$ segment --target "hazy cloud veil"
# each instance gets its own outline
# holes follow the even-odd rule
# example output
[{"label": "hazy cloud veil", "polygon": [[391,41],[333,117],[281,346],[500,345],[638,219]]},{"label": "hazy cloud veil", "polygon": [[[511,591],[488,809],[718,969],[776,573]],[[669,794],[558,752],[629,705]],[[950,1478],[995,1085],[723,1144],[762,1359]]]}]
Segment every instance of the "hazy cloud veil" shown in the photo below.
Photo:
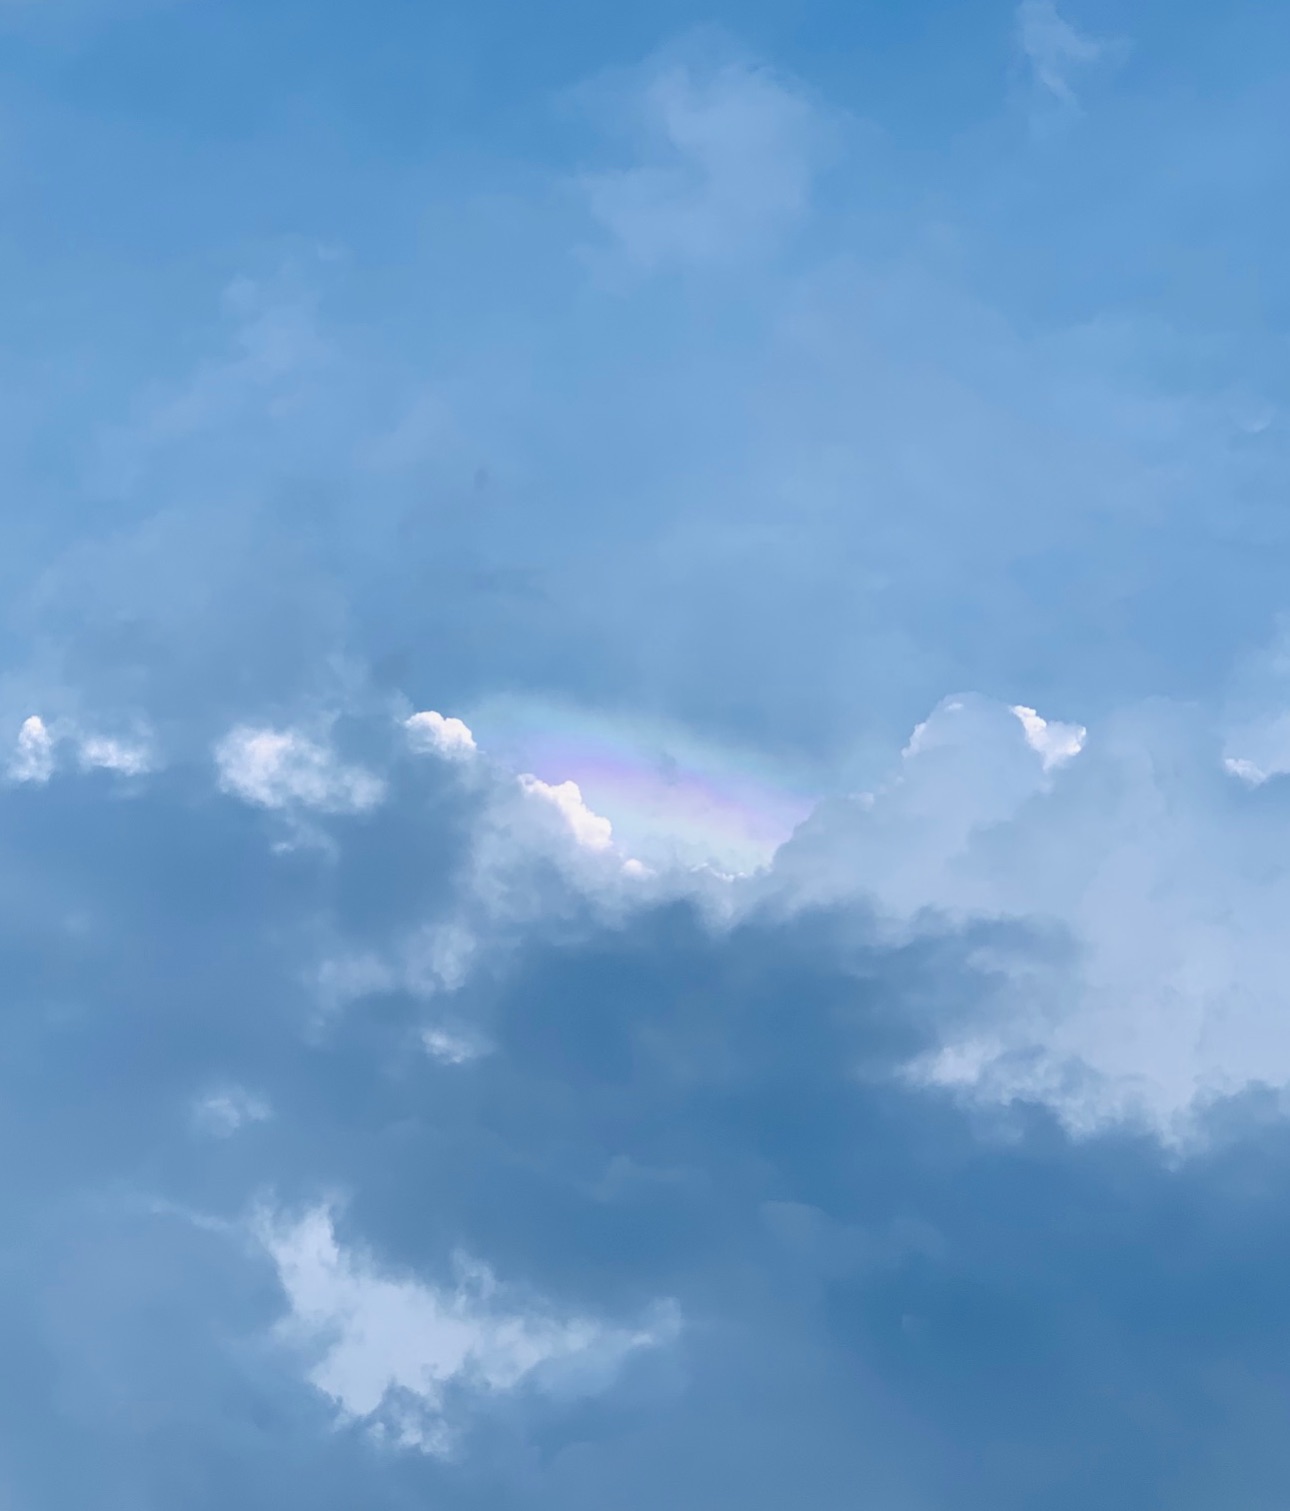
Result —
[{"label": "hazy cloud veil", "polygon": [[434,8],[273,0],[44,0],[1,8],[3,271],[0,689],[0,1125],[0,1505],[26,1511],[256,1507],[767,1511],[1281,1507],[1289,1472],[1290,606],[1284,234],[1290,19],[1269,6],[755,4]]}]

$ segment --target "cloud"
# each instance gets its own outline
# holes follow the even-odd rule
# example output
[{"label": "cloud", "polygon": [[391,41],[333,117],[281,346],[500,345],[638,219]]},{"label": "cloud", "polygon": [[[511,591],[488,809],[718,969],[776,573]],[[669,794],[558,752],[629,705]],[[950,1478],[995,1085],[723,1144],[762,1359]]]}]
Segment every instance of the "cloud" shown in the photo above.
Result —
[{"label": "cloud", "polygon": [[454,1387],[483,1398],[514,1390],[529,1381],[567,1387],[581,1374],[595,1388],[633,1350],[670,1343],[680,1326],[673,1307],[656,1306],[651,1324],[636,1330],[612,1329],[584,1318],[560,1318],[531,1303],[522,1311],[486,1266],[458,1256],[455,1284],[440,1290],[411,1278],[386,1276],[337,1246],[330,1213],[318,1208],[293,1224],[268,1219],[260,1222],[261,1237],[272,1256],[292,1309],[281,1333],[304,1345],[320,1344],[325,1352],[310,1372],[310,1381],[348,1415],[381,1427],[398,1443],[436,1454],[451,1453],[454,1443],[449,1396]]},{"label": "cloud", "polygon": [[43,783],[49,780],[54,770],[54,740],[43,720],[38,715],[31,715],[24,720],[18,735],[15,752],[9,763],[9,776],[14,781]]},{"label": "cloud", "polygon": [[[181,6],[153,40],[185,85],[142,103],[126,72],[39,69],[7,114],[8,269],[23,301],[1,349],[0,457],[19,509],[3,512],[0,696],[14,778],[0,785],[0,1101],[4,1162],[0,1498],[22,1506],[574,1511],[810,1507],[1261,1506],[1287,1478],[1287,1111],[1285,647],[1257,654],[1284,603],[1285,398],[1281,373],[1277,47],[1242,48],[1221,6],[1181,30],[1141,13],[1146,68],[1048,175],[977,89],[1000,33],[942,55],[936,26],[875,42],[862,16],[796,17],[792,68],[678,51],[588,87],[594,109],[548,133],[551,50],[509,37],[504,99],[481,137],[445,98],[469,159],[400,140],[400,80],[363,60],[370,32],[310,33],[316,132],[277,107],[301,62],[251,7],[231,50]],[[1116,48],[1031,5],[1015,21],[1035,100],[1065,118]],[[487,8],[463,11],[458,41],[401,6],[376,41],[463,79],[492,44]],[[592,716],[557,728],[571,756],[503,752],[482,712],[503,698]],[[839,61],[880,128],[862,155],[818,89]],[[631,46],[609,9],[577,32],[591,68]],[[357,227],[353,257],[318,253],[318,228]],[[637,832],[686,830],[696,850],[637,848]],[[1179,71],[1206,81],[1182,106],[1168,92]]]},{"label": "cloud", "polygon": [[415,749],[434,752],[450,759],[467,759],[476,753],[475,739],[469,727],[459,718],[446,717],[433,710],[414,713],[403,722]]},{"label": "cloud", "polygon": [[152,759],[146,747],[103,736],[87,736],[79,742],[78,758],[83,768],[110,770],[126,776],[142,775],[152,769]]},{"label": "cloud", "polygon": [[365,812],[381,802],[385,789],[381,779],[360,766],[343,764],[327,749],[297,731],[241,726],[230,731],[216,747],[215,756],[221,788],[249,803],[274,810],[295,804],[328,812]]},{"label": "cloud", "polygon": [[1228,731],[1225,744],[1232,753],[1225,757],[1225,765],[1229,771],[1256,785],[1272,777],[1290,773],[1290,714],[1275,710],[1238,725]]},{"label": "cloud", "polygon": [[1123,42],[1090,37],[1082,33],[1060,15],[1054,0],[1021,0],[1016,12],[1017,28],[1021,47],[1030,64],[1036,82],[1062,104],[1072,106],[1078,102],[1070,77],[1098,61],[1117,60],[1125,51]]},{"label": "cloud", "polygon": [[964,1033],[950,1032],[922,1064],[926,1075],[1003,1103],[1018,1097],[1045,1102],[1081,1132],[1138,1119],[1168,1138],[1189,1137],[1206,1102],[1260,1085],[1290,1087],[1290,1037],[1283,1032],[1284,941],[1270,919],[1285,902],[1276,855],[1286,818],[1277,784],[1232,782],[1221,758],[1220,734],[1191,711],[1161,703],[1128,711],[1089,734],[1070,724],[1050,745],[1051,722],[1035,733],[1015,710],[962,695],[943,704],[917,729],[891,779],[854,798],[824,805],[776,862],[781,878],[808,897],[863,895],[905,926],[929,907],[956,917],[1010,917],[1056,931],[1050,965],[999,958],[997,1008]]},{"label": "cloud", "polygon": [[437,1028],[429,1028],[423,1032],[422,1041],[428,1053],[437,1060],[447,1065],[463,1065],[485,1052],[484,1046],[468,1038]]},{"label": "cloud", "polygon": [[[471,835],[538,801],[501,770],[491,797],[450,764],[416,759],[383,708],[350,731],[387,782],[386,799],[360,826],[318,809],[332,846],[279,854],[249,812],[209,799],[218,776],[200,759],[174,764],[125,806],[89,782],[5,788],[0,870],[15,904],[2,942],[13,1000],[0,1072],[6,1120],[32,1157],[5,1171],[9,1279],[0,1313],[25,1382],[5,1399],[9,1482],[21,1497],[93,1505],[98,1485],[160,1505],[193,1479],[197,1506],[277,1504],[294,1492],[323,1507],[498,1504],[591,1511],[627,1485],[636,1505],[707,1505],[717,1483],[751,1507],[842,1504],[861,1483],[901,1503],[1016,1507],[1065,1492],[1077,1440],[1081,1495],[1108,1500],[1162,1472],[1244,1493],[1286,1464],[1278,1397],[1290,1324],[1281,1285],[1290,1242],[1277,1197],[1290,1154],[1276,1113],[1249,1091],[1204,1111],[1208,1135],[1182,1158],[1102,1122],[1072,1139],[1045,1108],[1049,1087],[986,1108],[911,1072],[940,1051],[1007,1032],[1021,1007],[1073,968],[1059,936],[1024,916],[923,914],[896,930],[852,889],[813,903],[789,892],[796,840],[771,876],[727,884],[723,917],[662,875],[611,911],[551,863],[546,837],[510,831],[513,885],[534,881],[530,902],[495,915],[471,902]],[[1027,854],[1070,867],[1072,835],[1103,844],[1158,782],[1140,752],[1185,749],[1178,727],[1092,728],[1081,756],[1047,772],[1009,705],[960,695],[932,714],[889,788],[907,835],[946,816],[940,797],[957,789],[988,821],[948,858],[941,887],[981,885],[981,839],[1019,825],[988,874],[998,879]],[[1158,882],[1144,873],[1139,894],[1105,899],[1136,930]],[[446,981],[465,907],[476,931],[471,968]],[[827,807],[816,816],[844,855],[867,848]],[[428,998],[413,989],[416,938],[437,984]],[[1033,911],[1050,897],[1022,868],[1013,879]],[[320,1020],[316,994],[326,974],[337,1006]],[[1213,755],[1217,790],[1263,801],[1225,778]],[[1105,805],[1135,770],[1142,786]],[[1156,845],[1177,874],[1179,846]]]},{"label": "cloud", "polygon": [[1225,757],[1223,763],[1225,770],[1252,786],[1260,785],[1268,779],[1269,774],[1252,762],[1243,758],[1235,757]]},{"label": "cloud", "polygon": [[[915,1078],[1000,1105],[1021,1098],[1046,1104],[1082,1136],[1128,1119],[1171,1139],[1190,1137],[1206,1104],[1261,1083],[1290,1088],[1290,1045],[1276,1008],[1286,961],[1274,917],[1281,893],[1265,871],[1280,834],[1279,793],[1261,817],[1242,807],[1247,783],[1231,783],[1214,734],[1211,745],[1181,710],[1139,708],[1094,731],[970,693],[945,699],[915,729],[887,779],[852,797],[824,803],[763,873],[740,880],[678,867],[635,871],[615,849],[612,825],[586,805],[578,786],[492,769],[458,799],[472,806],[449,903],[437,919],[414,919],[363,938],[338,936],[316,971],[318,1002],[331,1015],[398,992],[423,1005],[420,1048],[444,1066],[465,1067],[496,1048],[493,1029],[461,1010],[474,984],[493,978],[529,931],[555,918],[622,920],[666,897],[694,900],[720,928],[773,899],[776,907],[806,908],[863,899],[899,937],[931,908],[963,927],[973,918],[1011,919],[1048,939],[1045,950],[995,953],[989,1004],[967,1023],[952,1022],[905,1067]],[[1205,858],[1218,843],[1234,861],[1217,871]]]},{"label": "cloud", "polygon": [[217,1137],[228,1137],[244,1127],[267,1120],[273,1113],[266,1101],[241,1086],[228,1086],[207,1093],[195,1103],[193,1111],[194,1124],[202,1131]]},{"label": "cloud", "polygon": [[805,215],[826,132],[821,116],[801,91],[764,68],[733,62],[706,69],[681,63],[663,66],[645,80],[638,103],[643,132],[645,161],[636,166],[583,175],[580,181],[590,210],[627,264],[649,272],[676,266],[719,266],[770,249]]},{"label": "cloud", "polygon": [[550,784],[530,774],[521,774],[517,779],[523,793],[551,806],[558,812],[578,845],[590,851],[605,851],[612,845],[612,826],[609,820],[591,811],[584,802],[578,784],[570,780],[558,783]]},{"label": "cloud", "polygon": [[78,764],[82,771],[107,770],[122,776],[140,776],[154,769],[154,757],[146,742],[83,733],[70,720],[62,720],[51,727],[35,714],[23,720],[9,767],[10,780],[45,784],[56,770],[58,745],[70,742],[76,746]]},{"label": "cloud", "polygon": [[1021,721],[1028,745],[1040,755],[1045,770],[1064,764],[1080,753],[1088,732],[1083,726],[1049,721],[1039,716],[1034,709],[1016,705],[1009,710]]},{"label": "cloud", "polygon": [[212,476],[227,475],[229,456],[219,457],[220,439],[236,432],[245,444],[246,434],[267,424],[280,426],[306,403],[312,385],[327,364],[328,348],[317,322],[316,293],[305,278],[289,268],[273,280],[239,276],[222,291],[221,308],[228,339],[225,350],[203,360],[178,383],[151,385],[137,398],[132,416],[100,434],[93,465],[97,486],[113,493],[129,493],[166,479],[177,458],[198,448],[211,452]]}]

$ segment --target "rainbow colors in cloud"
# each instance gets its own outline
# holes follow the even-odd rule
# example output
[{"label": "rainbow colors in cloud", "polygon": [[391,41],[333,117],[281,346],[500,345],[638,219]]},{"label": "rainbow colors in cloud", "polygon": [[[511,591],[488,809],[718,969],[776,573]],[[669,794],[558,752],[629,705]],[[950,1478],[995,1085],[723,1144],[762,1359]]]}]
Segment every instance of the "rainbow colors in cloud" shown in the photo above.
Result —
[{"label": "rainbow colors in cloud", "polygon": [[624,853],[653,866],[705,866],[741,875],[764,867],[815,805],[802,784],[756,754],[697,740],[687,732],[659,721],[618,718],[546,700],[493,700],[472,711],[467,720],[488,753],[548,783],[576,782],[586,806],[611,820],[615,845]]}]

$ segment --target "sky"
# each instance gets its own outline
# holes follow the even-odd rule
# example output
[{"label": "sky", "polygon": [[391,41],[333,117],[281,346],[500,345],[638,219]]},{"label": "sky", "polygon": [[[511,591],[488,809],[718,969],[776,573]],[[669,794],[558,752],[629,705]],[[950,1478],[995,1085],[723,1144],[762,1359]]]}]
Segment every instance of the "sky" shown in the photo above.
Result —
[{"label": "sky", "polygon": [[0,1511],[659,1511],[1282,1511],[1290,1469],[1290,521],[1289,10],[1258,2],[661,0],[475,0],[0,0],[0,1404]]}]

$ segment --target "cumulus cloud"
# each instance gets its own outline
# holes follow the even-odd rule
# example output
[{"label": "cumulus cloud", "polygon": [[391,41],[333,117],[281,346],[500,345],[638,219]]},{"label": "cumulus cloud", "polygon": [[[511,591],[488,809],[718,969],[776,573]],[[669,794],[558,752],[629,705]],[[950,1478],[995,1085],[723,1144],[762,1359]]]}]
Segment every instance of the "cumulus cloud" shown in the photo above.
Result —
[{"label": "cumulus cloud", "polygon": [[215,757],[221,788],[249,803],[275,810],[295,804],[328,812],[364,812],[380,803],[386,791],[382,779],[362,767],[341,762],[332,751],[296,730],[240,726],[230,731],[216,746]]},{"label": "cumulus cloud", "polygon": [[[1210,1108],[1211,1152],[1180,1160],[1096,1122],[1072,1140],[1045,1109],[1060,1087],[1014,1081],[1002,1109],[983,1119],[978,1102],[1026,1009],[1073,969],[1060,937],[1012,905],[918,915],[895,930],[845,876],[832,901],[791,891],[793,869],[817,829],[814,874],[874,846],[826,807],[769,876],[723,885],[733,904],[722,917],[661,875],[610,916],[534,849],[535,903],[495,915],[470,902],[469,834],[496,832],[494,801],[556,808],[497,771],[495,799],[407,752],[382,711],[367,732],[391,736],[387,801],[361,826],[319,809],[335,846],[276,858],[262,828],[209,801],[213,773],[196,759],[122,805],[80,783],[6,787],[0,857],[23,909],[3,941],[16,1003],[0,1073],[5,1115],[34,1155],[4,1175],[11,1229],[4,1320],[34,1366],[8,1417],[36,1447],[14,1461],[18,1490],[67,1484],[66,1504],[94,1504],[94,1485],[143,1487],[156,1505],[199,1468],[207,1504],[279,1505],[291,1486],[321,1506],[502,1503],[591,1511],[628,1484],[640,1506],[704,1504],[717,1483],[758,1509],[886,1484],[902,1503],[1022,1506],[1069,1483],[1072,1422],[1098,1492],[1147,1476],[1166,1447],[1195,1475],[1228,1440],[1205,1391],[1274,1392],[1290,1327],[1281,1280],[1290,1246],[1272,1200],[1290,1153],[1256,1102]],[[1159,753],[1184,748],[1180,729],[1097,729],[1081,756],[1047,772],[1010,707],[960,694],[934,713],[868,812],[909,836],[947,820],[955,790],[985,819],[934,872],[943,900],[982,897],[984,850],[1016,830],[988,873],[1008,875],[1033,916],[1078,833],[1103,849],[1160,782]],[[1285,1462],[1280,1417],[1251,1425],[1243,1489]],[[1138,931],[1161,882],[1138,859],[1137,891],[1111,888],[1105,912]],[[1167,820],[1148,837],[1161,867],[1187,875]],[[1105,1382],[1128,1371],[1150,1413],[1126,1415]],[[184,1437],[174,1481],[148,1446],[170,1430]],[[1269,794],[1228,782],[1214,758],[1216,790],[1253,802]],[[243,1214],[274,1190],[249,1248]],[[56,951],[60,997],[36,996]],[[1237,1355],[1249,1371],[1230,1387],[1218,1364]],[[314,1009],[324,978],[337,1006],[322,1022]],[[992,1327],[964,1326],[964,1296]],[[346,1191],[343,1217],[318,1197]],[[420,996],[416,967],[439,984]]]},{"label": "cumulus cloud", "polygon": [[476,745],[472,730],[461,720],[451,716],[445,717],[433,709],[413,714],[404,723],[414,749],[433,752],[450,759],[467,759],[476,753]]},{"label": "cumulus cloud", "polygon": [[1123,1118],[1140,1119],[1169,1137],[1184,1135],[1193,1113],[1209,1099],[1258,1084],[1290,1087],[1290,1036],[1283,1031],[1286,945],[1270,918],[1285,902],[1275,854],[1285,820],[1280,795],[1243,773],[1240,784],[1224,779],[1217,735],[1183,710],[1162,705],[1123,713],[1086,748],[1078,725],[1034,727],[1035,715],[961,696],[946,702],[918,727],[892,780],[858,799],[826,805],[783,854],[780,869],[786,881],[813,896],[861,893],[906,921],[931,907],[959,916],[1008,916],[1055,928],[1066,942],[1052,970],[996,959],[1001,995],[998,1015],[937,1047],[922,1068],[939,1083],[975,1088],[988,1099],[1041,1099],[1085,1132]]},{"label": "cumulus cloud", "polygon": [[[15,107],[7,259],[27,297],[0,364],[0,456],[20,509],[0,516],[7,581],[0,691],[10,741],[0,799],[0,1093],[4,1162],[0,1498],[24,1507],[494,1511],[812,1507],[1261,1506],[1286,1479],[1288,1120],[1285,646],[1241,687],[1231,673],[1285,605],[1279,243],[1266,232],[1281,173],[1262,82],[1245,111],[1238,73],[1278,64],[1233,47],[1223,7],[1167,42],[1179,63],[1241,60],[1184,112],[1131,79],[1121,121],[1040,179],[1028,144],[986,125],[963,146],[959,91],[920,88],[971,57],[886,51],[898,74],[864,108],[922,100],[915,143],[897,114],[860,162],[810,83],[873,43],[838,10],[827,68],[805,25],[794,68],[676,54],[590,86],[569,133],[472,153],[468,192],[442,153],[373,151],[333,120],[299,171],[270,110],[260,151],[236,154],[206,105],[229,81],[180,5],[167,29],[192,80],[156,153],[130,99],[64,102],[57,68]],[[1067,121],[1114,48],[1047,4],[1025,3],[1015,33],[1043,117]],[[808,819],[761,780],[738,785],[738,815],[686,798],[661,729],[717,750],[830,795]],[[585,765],[501,753],[482,711],[505,695],[640,735],[590,750],[591,721],[560,726]],[[706,871],[636,845],[636,828],[718,824],[758,845],[750,876],[701,833]],[[550,78],[519,50],[492,142],[548,110]],[[203,279],[212,225],[246,260],[219,310]],[[362,257],[310,247],[346,206],[363,206]],[[264,246],[260,213],[287,180],[299,244]],[[425,56],[426,7],[399,7],[382,42]],[[158,196],[177,207],[155,249],[110,224],[147,225]],[[408,237],[410,204],[451,234]],[[104,144],[121,160],[103,218]],[[320,842],[275,846],[282,825]]]},{"label": "cumulus cloud", "polygon": [[17,738],[16,747],[9,764],[9,775],[14,781],[43,783],[49,780],[54,770],[54,740],[43,720],[38,715],[31,715],[24,720]]},{"label": "cumulus cloud", "polygon": [[52,728],[36,714],[23,721],[9,766],[10,780],[42,784],[50,779],[56,769],[58,746],[71,743],[75,748],[77,763],[82,771],[107,770],[122,776],[138,776],[153,770],[154,758],[147,742],[85,733],[68,720],[57,721]]},{"label": "cumulus cloud", "polygon": [[1083,726],[1050,721],[1043,718],[1032,708],[1016,705],[1010,710],[1021,722],[1028,744],[1040,755],[1045,771],[1059,766],[1074,758],[1083,748],[1087,733]]},{"label": "cumulus cloud", "polygon": [[[778,906],[807,907],[863,897],[900,931],[932,908],[955,920],[1011,918],[1066,941],[1051,962],[1039,965],[1029,952],[996,954],[991,1009],[966,1027],[953,1024],[909,1068],[916,1078],[1005,1104],[1019,1097],[1044,1103],[1083,1133],[1129,1117],[1174,1138],[1206,1101],[1264,1080],[1290,1087],[1290,1039],[1280,1032],[1276,1003],[1283,963],[1279,932],[1263,924],[1276,894],[1205,865],[1205,850],[1224,829],[1253,867],[1272,834],[1225,800],[1217,751],[1205,766],[1195,729],[1140,713],[1102,730],[1090,748],[1084,727],[966,693],[945,699],[913,732],[889,777],[864,794],[824,804],[759,878],[632,867],[615,849],[612,825],[588,807],[576,783],[552,783],[491,769],[470,794],[471,812],[450,901],[441,914],[335,942],[315,971],[317,999],[330,1016],[398,995],[423,1006],[418,1043],[435,1063],[459,1068],[494,1050],[494,1032],[463,1005],[512,956],[523,933],[556,916],[623,917],[668,897],[702,900],[712,919],[735,920],[772,897]],[[1184,804],[1167,796],[1162,753],[1188,773]]]},{"label": "cumulus cloud", "polygon": [[[825,803],[760,879],[634,867],[616,851],[611,823],[588,807],[577,784],[490,770],[468,800],[473,806],[449,907],[435,920],[414,919],[370,937],[337,938],[315,970],[317,1001],[329,1016],[398,994],[424,1006],[418,1042],[436,1064],[465,1067],[493,1049],[492,1029],[462,1010],[476,979],[489,980],[526,931],[547,918],[589,910],[607,919],[668,897],[709,898],[711,917],[732,919],[770,896],[796,908],[861,896],[902,929],[931,907],[959,920],[980,916],[1031,920],[1068,941],[1054,964],[1037,968],[1031,956],[999,955],[991,1011],[965,1029],[953,1026],[910,1067],[914,1076],[1000,1103],[1020,1097],[1043,1102],[1083,1133],[1129,1117],[1174,1138],[1207,1100],[1263,1080],[1290,1087],[1290,1039],[1280,1032],[1276,1006],[1283,963],[1278,931],[1263,927],[1274,893],[1205,866],[1206,848],[1224,828],[1254,866],[1270,835],[1222,798],[1222,763],[1211,753],[1208,782],[1194,730],[1138,715],[1103,731],[1090,749],[1085,727],[969,694],[945,699],[914,731],[888,779],[850,799]],[[269,743],[269,775],[254,766],[274,802],[309,801],[320,811],[352,812],[352,802],[336,800],[332,765],[313,748],[302,779],[277,765],[290,744]],[[1191,775],[1182,807],[1165,796],[1157,752],[1171,745]]]},{"label": "cumulus cloud", "polygon": [[560,816],[578,845],[590,851],[604,851],[612,846],[612,823],[588,808],[577,783],[570,780],[552,784],[525,772],[518,777],[520,788],[527,795],[553,808]]}]

